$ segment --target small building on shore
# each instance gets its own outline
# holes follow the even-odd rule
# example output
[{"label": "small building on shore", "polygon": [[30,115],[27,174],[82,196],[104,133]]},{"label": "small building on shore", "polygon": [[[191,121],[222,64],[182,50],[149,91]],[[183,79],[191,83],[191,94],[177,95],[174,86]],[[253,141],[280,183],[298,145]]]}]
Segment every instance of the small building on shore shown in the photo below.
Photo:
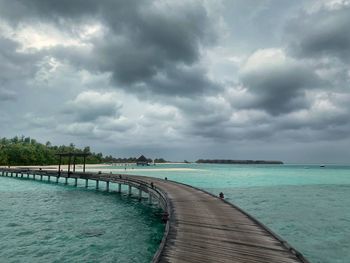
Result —
[{"label": "small building on shore", "polygon": [[143,155],[141,155],[136,161],[137,166],[149,166],[150,164],[149,165],[149,160]]}]

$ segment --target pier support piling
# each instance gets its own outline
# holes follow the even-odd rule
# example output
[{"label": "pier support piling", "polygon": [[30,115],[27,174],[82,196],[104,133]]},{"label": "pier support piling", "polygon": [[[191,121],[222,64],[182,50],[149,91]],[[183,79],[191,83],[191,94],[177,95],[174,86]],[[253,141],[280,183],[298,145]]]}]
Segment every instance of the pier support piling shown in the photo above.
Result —
[{"label": "pier support piling", "polygon": [[106,183],[106,191],[109,192],[109,186],[110,182],[108,180]]},{"label": "pier support piling", "polygon": [[83,158],[83,173],[85,173],[86,163],[86,155],[84,155]]},{"label": "pier support piling", "polygon": [[69,155],[68,162],[68,178],[70,175],[71,161],[71,155]]},{"label": "pier support piling", "polygon": [[139,193],[138,196],[140,202],[142,198],[142,191],[143,190],[139,189]]},{"label": "pier support piling", "polygon": [[85,179],[85,188],[88,188],[88,179]]},{"label": "pier support piling", "polygon": [[121,193],[121,185],[122,184],[118,183],[118,193]]},{"label": "pier support piling", "polygon": [[61,165],[62,157],[63,156],[59,155],[59,162],[58,171],[58,175],[61,175]]},{"label": "pier support piling", "polygon": [[65,185],[69,184],[68,183],[68,177],[65,177]]},{"label": "pier support piling", "polygon": [[99,188],[99,180],[96,180],[96,190],[100,189]]},{"label": "pier support piling", "polygon": [[77,187],[77,184],[78,178],[75,178],[75,181],[74,186]]},{"label": "pier support piling", "polygon": [[58,184],[59,180],[59,175],[57,175],[56,180],[56,184]]},{"label": "pier support piling", "polygon": [[132,192],[132,188],[130,184],[128,187],[128,195],[131,195]]}]

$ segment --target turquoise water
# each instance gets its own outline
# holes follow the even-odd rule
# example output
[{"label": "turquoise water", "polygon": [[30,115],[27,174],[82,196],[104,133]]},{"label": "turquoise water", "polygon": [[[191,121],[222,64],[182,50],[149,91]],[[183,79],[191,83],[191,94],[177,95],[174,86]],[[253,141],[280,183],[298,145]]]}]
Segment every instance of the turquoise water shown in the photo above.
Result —
[{"label": "turquoise water", "polygon": [[0,262],[33,262],[37,263],[46,262],[150,262],[163,236],[164,227],[160,221],[159,210],[135,199],[113,193],[108,193],[91,189],[78,188],[23,179],[0,177]]},{"label": "turquoise water", "polygon": [[[183,164],[181,165],[160,165],[142,168],[136,167],[127,167],[126,173],[159,177],[186,183],[209,191],[215,194],[223,191],[226,199],[239,206],[257,218],[301,252],[313,263],[350,263],[350,166],[327,166],[323,168],[316,165],[243,165]],[[192,170],[166,170],[170,168],[189,168]],[[112,171],[125,173],[123,170],[119,171],[120,167],[115,167]]]},{"label": "turquoise water", "polygon": [[[66,186],[9,178],[0,178],[0,213],[1,217],[0,234],[0,262],[150,262],[163,234],[163,226],[159,221],[158,210],[125,196],[93,190],[94,185],[88,190]],[[328,166],[321,168],[316,165],[244,165],[180,164],[151,166],[142,168],[128,166],[126,171],[121,167],[101,167],[117,173],[127,173],[159,177],[186,183],[209,191],[215,194],[223,191],[226,199],[239,206],[260,220],[301,252],[313,263],[350,263],[350,166]],[[79,185],[84,186],[83,180]]]}]

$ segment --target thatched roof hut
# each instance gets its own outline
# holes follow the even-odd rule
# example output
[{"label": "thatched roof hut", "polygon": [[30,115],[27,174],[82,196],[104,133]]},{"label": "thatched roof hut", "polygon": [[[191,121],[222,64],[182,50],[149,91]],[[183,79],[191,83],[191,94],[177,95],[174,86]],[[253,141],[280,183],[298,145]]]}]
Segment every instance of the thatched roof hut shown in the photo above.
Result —
[{"label": "thatched roof hut", "polygon": [[136,164],[139,165],[145,166],[146,165],[148,166],[149,164],[148,159],[143,155],[142,155],[137,159]]}]

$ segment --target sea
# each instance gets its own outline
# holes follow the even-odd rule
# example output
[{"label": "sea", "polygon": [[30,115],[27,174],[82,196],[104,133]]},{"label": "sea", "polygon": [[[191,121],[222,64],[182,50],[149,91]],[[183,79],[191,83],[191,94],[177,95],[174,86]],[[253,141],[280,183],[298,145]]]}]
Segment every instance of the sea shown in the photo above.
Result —
[{"label": "sea", "polygon": [[[58,184],[22,179],[0,177],[0,262],[150,262],[161,241],[164,230],[160,217],[161,212],[157,207],[127,196],[125,187],[123,195],[115,194],[116,186],[112,186],[110,193],[95,190],[92,183],[88,189],[84,189],[84,181],[78,183],[82,187],[65,186],[62,182]],[[160,164],[142,167],[132,166],[105,166],[95,167],[93,171],[134,174],[162,178],[192,185],[217,195],[223,191],[226,200],[237,205],[267,226],[298,250],[312,263],[350,263],[350,166],[340,165],[278,165],[237,165],[215,164]]]}]

